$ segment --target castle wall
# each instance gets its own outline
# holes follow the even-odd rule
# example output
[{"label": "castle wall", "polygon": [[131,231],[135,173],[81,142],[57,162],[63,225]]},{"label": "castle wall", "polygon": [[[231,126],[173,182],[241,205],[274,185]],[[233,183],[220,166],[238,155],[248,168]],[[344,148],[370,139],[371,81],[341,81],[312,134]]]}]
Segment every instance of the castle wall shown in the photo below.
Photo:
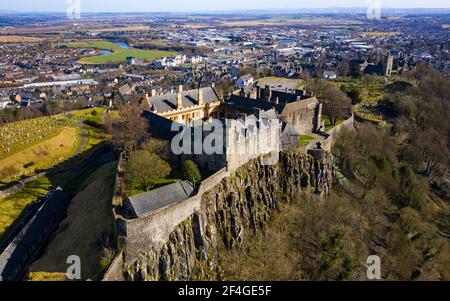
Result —
[{"label": "castle wall", "polygon": [[321,109],[319,113],[318,109],[320,105],[317,99],[314,97],[312,98],[303,100],[287,104],[280,116],[283,120],[291,125],[301,134],[306,134],[314,132],[318,129],[318,126],[321,122]]},{"label": "castle wall", "polygon": [[102,281],[122,281],[126,279],[124,279],[123,270],[123,252],[120,252],[113,261],[108,269],[105,273],[103,277]]},{"label": "castle wall", "polygon": [[281,147],[280,144],[280,124],[278,120],[267,120],[267,126],[262,124],[257,128],[252,128],[257,132],[252,132],[251,127],[242,128],[237,121],[233,120],[229,123],[229,127],[227,133],[227,147],[226,151],[227,171],[235,170],[246,163],[262,155],[279,152]]},{"label": "castle wall", "polygon": [[347,130],[353,129],[354,121],[354,116],[352,112],[352,116],[344,121],[338,125],[329,130],[327,133],[328,134],[335,137],[342,129],[349,129]]},{"label": "castle wall", "polygon": [[126,235],[126,246],[127,254],[131,256],[137,255],[140,250],[150,247],[157,249],[167,240],[174,228],[200,208],[201,195],[218,184],[221,180],[230,174],[224,168],[208,178],[201,183],[195,196],[158,210],[152,212],[147,215],[140,218],[128,220],[125,221]]},{"label": "castle wall", "polygon": [[[129,224],[129,228],[134,227],[132,237],[128,237],[123,264],[123,274],[127,280],[159,280],[220,279],[220,267],[218,263],[221,249],[231,249],[239,246],[246,238],[263,228],[280,205],[290,201],[302,201],[302,195],[314,192],[322,196],[328,195],[331,187],[333,178],[332,160],[328,154],[324,154],[318,162],[313,157],[295,152],[281,153],[279,162],[275,165],[263,166],[257,159],[249,162],[231,175],[222,172],[213,177],[206,190],[200,192],[196,197],[149,217],[144,218],[146,222],[134,222]],[[149,239],[145,236],[154,236],[153,231],[158,231],[158,241]]]}]

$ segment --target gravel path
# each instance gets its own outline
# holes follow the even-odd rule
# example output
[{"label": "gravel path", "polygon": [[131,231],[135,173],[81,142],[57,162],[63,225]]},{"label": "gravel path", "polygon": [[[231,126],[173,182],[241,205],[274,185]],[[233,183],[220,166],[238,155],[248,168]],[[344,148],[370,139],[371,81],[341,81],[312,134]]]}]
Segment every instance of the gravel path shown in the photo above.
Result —
[{"label": "gravel path", "polygon": [[83,123],[79,123],[78,125],[81,129],[81,140],[80,144],[77,149],[73,156],[75,156],[79,155],[84,149],[86,144],[87,136],[86,130]]}]

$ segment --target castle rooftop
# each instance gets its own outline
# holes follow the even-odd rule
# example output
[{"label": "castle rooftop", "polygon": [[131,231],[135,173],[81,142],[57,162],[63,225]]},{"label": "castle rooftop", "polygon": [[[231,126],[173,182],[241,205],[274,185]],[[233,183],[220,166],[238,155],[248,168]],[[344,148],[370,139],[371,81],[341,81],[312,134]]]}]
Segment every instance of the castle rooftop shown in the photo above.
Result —
[{"label": "castle rooftop", "polygon": [[184,200],[190,197],[194,192],[194,186],[188,181],[183,181],[161,187],[138,195],[132,196],[128,198],[129,208],[134,216],[138,218],[146,214]]}]

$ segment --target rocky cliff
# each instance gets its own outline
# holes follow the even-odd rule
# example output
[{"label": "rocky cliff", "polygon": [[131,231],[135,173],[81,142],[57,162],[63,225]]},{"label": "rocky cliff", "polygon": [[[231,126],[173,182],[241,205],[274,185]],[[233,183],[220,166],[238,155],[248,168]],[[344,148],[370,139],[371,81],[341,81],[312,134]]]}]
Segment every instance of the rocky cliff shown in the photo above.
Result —
[{"label": "rocky cliff", "polygon": [[142,251],[136,258],[126,258],[123,268],[127,280],[195,280],[222,279],[221,270],[218,260],[219,253],[232,248],[238,248],[246,236],[261,230],[281,203],[293,198],[299,199],[304,193],[316,193],[324,196],[329,193],[333,179],[334,169],[328,154],[321,161],[317,161],[311,156],[294,152],[286,152],[281,155],[278,164],[271,166],[262,166],[259,160],[254,160],[242,166],[229,177],[225,178],[221,183],[202,195],[201,208],[184,221],[171,233],[168,241],[159,249],[150,248]]}]

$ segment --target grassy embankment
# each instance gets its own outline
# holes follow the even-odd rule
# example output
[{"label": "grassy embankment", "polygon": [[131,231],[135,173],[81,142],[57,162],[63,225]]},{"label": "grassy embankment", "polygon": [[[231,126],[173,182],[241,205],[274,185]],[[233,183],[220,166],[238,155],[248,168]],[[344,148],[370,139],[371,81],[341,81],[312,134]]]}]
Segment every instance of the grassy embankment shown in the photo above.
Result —
[{"label": "grassy embankment", "polygon": [[42,256],[31,265],[29,278],[36,281],[63,278],[67,268],[66,260],[68,256],[75,254],[79,256],[81,260],[82,279],[100,280],[102,274],[109,265],[115,255],[114,234],[114,218],[111,207],[111,202],[117,162],[112,162],[102,166],[86,177],[80,186],[80,191],[72,200],[67,211],[67,216],[61,223],[57,234],[44,251]]},{"label": "grassy embankment", "polygon": [[124,62],[127,57],[134,57],[139,59],[143,59],[147,61],[151,61],[157,59],[168,56],[172,56],[176,54],[175,52],[166,51],[158,50],[146,50],[131,48],[123,48],[118,46],[113,43],[105,41],[86,41],[82,42],[76,42],[69,44],[70,47],[81,48],[92,48],[102,50],[108,50],[114,52],[106,55],[101,55],[90,57],[83,58],[79,60],[79,63],[84,64],[96,64],[117,63]]},{"label": "grassy embankment", "polygon": [[0,238],[5,232],[21,214],[26,206],[41,197],[45,196],[48,192],[51,186],[50,180],[46,177],[41,177],[26,184],[24,189],[21,191],[3,199],[0,199]]},{"label": "grassy embankment", "polygon": [[12,178],[25,174],[34,170],[47,168],[71,156],[76,150],[79,144],[79,135],[75,127],[64,127],[56,131],[57,132],[56,136],[52,137],[37,144],[23,149],[10,156],[4,158],[0,160],[0,170],[11,168],[15,169],[16,173],[12,175]]},{"label": "grassy embankment", "polygon": [[[4,135],[6,139],[0,141],[0,184],[5,184],[18,179],[23,176],[32,174],[36,171],[51,167],[61,162],[74,155],[77,151],[84,152],[101,142],[107,139],[101,130],[102,120],[103,108],[95,108],[49,117],[45,117],[8,124],[0,128],[0,132]],[[80,127],[81,122],[86,133],[86,142],[83,149],[78,149],[82,140],[82,131]],[[90,112],[96,112],[94,116]]]},{"label": "grassy embankment", "polygon": [[[91,150],[98,144],[110,138],[103,133],[100,127],[103,123],[103,108],[94,108],[57,116],[57,118],[71,120],[71,126],[63,126],[59,129],[56,136],[44,139],[37,144],[25,145],[21,148],[16,149],[15,153],[7,157],[0,158],[0,169],[5,166],[9,168],[11,167],[19,172],[7,181],[2,177],[2,182],[5,184],[23,175],[29,175],[38,169],[49,168],[66,160],[75,154],[75,152],[85,153]],[[23,190],[0,200],[0,238],[21,214],[26,206],[41,197],[45,196],[51,188],[58,184],[46,177],[41,177],[26,184]],[[86,134],[84,147],[80,149],[81,139],[81,130],[78,124],[84,122],[84,127]],[[32,119],[26,122],[34,124]],[[36,162],[30,166],[30,162]],[[63,181],[63,175],[61,175],[61,181]],[[97,112],[92,114],[93,110]]]}]

